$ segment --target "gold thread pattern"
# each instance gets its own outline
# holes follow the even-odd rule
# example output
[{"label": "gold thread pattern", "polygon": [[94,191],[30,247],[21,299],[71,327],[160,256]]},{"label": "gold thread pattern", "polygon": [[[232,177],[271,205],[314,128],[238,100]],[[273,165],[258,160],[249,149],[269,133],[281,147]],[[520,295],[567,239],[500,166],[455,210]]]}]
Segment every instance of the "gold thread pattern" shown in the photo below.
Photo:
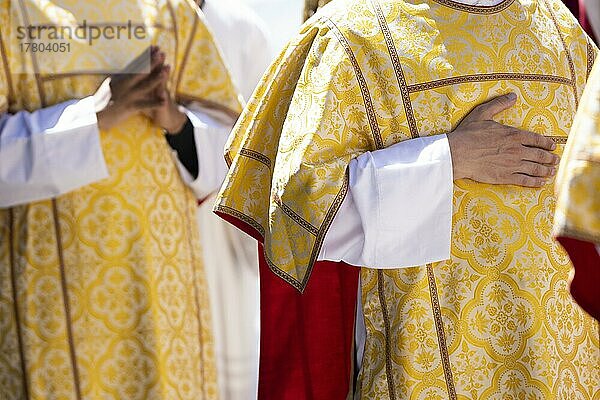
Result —
[{"label": "gold thread pattern", "polygon": [[458,2],[451,0],[432,0],[440,4],[457,10],[462,11],[478,14],[492,14],[500,12],[511,6],[514,0],[505,0],[497,5],[493,6],[475,6]]},{"label": "gold thread pattern", "polygon": [[[181,179],[161,129],[145,117],[136,115],[110,130],[100,132],[100,140],[110,177],[52,199],[0,211],[0,220],[10,222],[0,228],[0,398],[8,400],[82,399],[123,400],[210,400],[218,398],[211,321],[197,228],[194,223],[197,201]],[[239,116],[241,109],[240,98],[202,16],[188,0],[170,0],[158,2],[107,1],[99,8],[96,3],[71,0],[45,2],[41,9],[35,1],[12,2],[0,0],[0,37],[10,37],[10,14],[25,10],[32,26],[51,17],[56,24],[71,25],[73,14],[80,19],[122,22],[122,15],[145,16],[149,27],[160,26],[165,29],[148,29],[151,44],[160,46],[180,83],[174,98],[199,100]],[[4,40],[3,63],[9,71],[0,75],[0,100],[9,112],[29,111],[94,94],[105,76],[89,74],[97,69],[107,71],[117,62],[110,54],[66,54],[60,58],[11,57],[20,53],[16,43]],[[47,69],[66,71],[62,76],[42,76],[36,62],[50,68],[55,61],[66,67]],[[16,74],[20,62],[36,74]]]},{"label": "gold thread pattern", "polygon": [[406,81],[394,42],[388,26],[380,6],[376,0],[372,0],[371,2],[375,10],[380,27],[386,42],[388,52],[390,56],[401,93],[402,98],[405,111],[408,121],[411,137],[415,138],[419,137],[416,121],[413,112],[409,91],[407,87]]},{"label": "gold thread pattern", "polygon": [[[421,136],[451,132],[473,107],[508,91],[518,93],[517,105],[495,117],[498,122],[551,137],[556,143],[565,144],[577,104],[572,94],[582,91],[587,73],[587,37],[559,0],[549,0],[559,25],[555,25],[548,7],[532,7],[528,0],[507,1],[497,13],[479,6],[474,12],[463,12],[431,0],[417,8],[413,2],[348,0],[330,3],[289,43],[268,71],[230,137],[226,154],[233,163],[215,207],[258,231],[271,271],[301,291],[305,288],[325,234],[348,185],[347,164],[361,154],[413,138],[394,59],[400,61],[417,130]],[[454,185],[451,259],[433,265],[437,297],[431,290],[427,265],[381,272],[367,267],[361,270],[362,305],[367,333],[358,394],[365,399],[411,398],[416,399],[479,399],[530,398],[534,399],[577,398],[591,400],[598,396],[597,382],[600,373],[598,327],[573,302],[568,294],[569,259],[552,238],[552,215],[556,204],[551,183],[537,190],[505,185],[487,185],[462,179]],[[270,168],[255,158],[240,155],[241,149],[252,150],[277,163]],[[318,230],[317,238],[299,222],[303,220]],[[300,219],[290,218],[280,203],[290,208]],[[565,60],[565,50],[570,54],[576,76]],[[384,319],[381,295],[388,311]]]},{"label": "gold thread pattern", "polygon": [[435,280],[435,276],[432,265],[428,265],[427,270],[430,292],[436,328],[437,336],[439,344],[446,383],[448,390],[448,396],[450,400],[455,400],[457,399],[455,386],[449,359],[449,355],[446,340],[446,335],[444,329],[440,304],[439,303],[439,297]]},{"label": "gold thread pattern", "polygon": [[600,65],[597,61],[590,74],[589,83],[586,87],[583,95],[581,105],[576,116],[566,149],[560,165],[557,181],[558,201],[554,225],[554,232],[556,236],[569,237],[592,243],[600,243],[600,200],[597,195],[600,179],[600,151],[598,138],[600,130],[600,86],[599,82],[600,72]]}]

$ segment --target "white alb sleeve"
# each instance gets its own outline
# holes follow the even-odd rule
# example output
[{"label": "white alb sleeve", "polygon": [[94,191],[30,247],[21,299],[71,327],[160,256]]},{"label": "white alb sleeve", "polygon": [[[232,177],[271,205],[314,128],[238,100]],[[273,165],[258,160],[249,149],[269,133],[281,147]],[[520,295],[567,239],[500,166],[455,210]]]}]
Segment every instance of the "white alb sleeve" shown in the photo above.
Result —
[{"label": "white alb sleeve", "polygon": [[218,190],[225,179],[228,169],[224,156],[224,147],[235,122],[232,117],[225,113],[205,108],[195,102],[185,106],[185,111],[194,128],[194,135],[197,153],[199,170],[197,178],[192,177],[185,167],[179,160],[175,151],[173,153],[178,169],[183,180],[192,190],[198,199],[202,200]]},{"label": "white alb sleeve", "polygon": [[342,261],[351,265],[382,269],[390,269],[417,266],[450,258],[452,222],[453,180],[451,153],[446,135],[435,135],[402,142],[385,149],[366,153],[351,161],[349,166],[350,184],[349,191],[326,236],[318,260]]},{"label": "white alb sleeve", "polygon": [[92,96],[80,100],[74,100],[62,103],[30,113],[23,111],[13,114],[4,113],[0,118],[0,207],[7,207],[55,197],[108,177],[108,173],[101,147],[94,100]]}]

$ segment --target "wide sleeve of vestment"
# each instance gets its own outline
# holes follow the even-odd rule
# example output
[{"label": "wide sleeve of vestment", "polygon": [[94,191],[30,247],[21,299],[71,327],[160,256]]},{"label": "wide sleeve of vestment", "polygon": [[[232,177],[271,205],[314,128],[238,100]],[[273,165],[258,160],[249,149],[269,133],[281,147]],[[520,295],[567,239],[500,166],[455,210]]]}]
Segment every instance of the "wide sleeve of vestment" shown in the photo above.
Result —
[{"label": "wide sleeve of vestment", "polygon": [[[324,17],[309,21],[298,36],[287,46],[270,68],[233,131],[226,149],[226,155],[231,167],[216,203],[216,212],[264,243],[265,255],[273,271],[300,290],[305,287],[326,235],[350,188],[350,163],[365,153],[383,149],[377,119],[373,113],[372,98],[355,55],[335,23]],[[391,182],[394,178],[392,173],[381,181]],[[396,228],[401,229],[402,222],[396,221]],[[403,136],[411,136],[406,132],[398,132]]]},{"label": "wide sleeve of vestment", "polygon": [[89,97],[81,100],[74,100],[61,103],[32,112],[22,111],[12,114],[6,112],[0,118],[0,207],[7,207],[55,197],[108,177],[108,173],[101,146],[93,98]]},{"label": "wide sleeve of vestment", "polygon": [[[349,191],[327,234],[318,260],[342,261],[351,265],[382,269],[391,269],[415,266],[450,259],[453,199],[452,159],[446,134],[441,134],[403,141],[384,149],[364,153],[349,163]],[[418,213],[413,208],[413,204],[419,204]]]}]

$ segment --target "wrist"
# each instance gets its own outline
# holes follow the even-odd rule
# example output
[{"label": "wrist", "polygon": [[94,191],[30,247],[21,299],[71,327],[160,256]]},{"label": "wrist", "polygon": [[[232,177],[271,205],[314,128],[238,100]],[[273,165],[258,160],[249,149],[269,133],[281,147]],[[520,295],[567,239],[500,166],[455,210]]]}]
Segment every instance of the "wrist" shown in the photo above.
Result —
[{"label": "wrist", "polygon": [[470,178],[470,174],[464,164],[464,151],[469,151],[468,146],[466,149],[463,142],[459,137],[457,133],[453,131],[447,135],[448,143],[450,149],[450,153],[452,161],[453,176],[453,180],[466,179]]},{"label": "wrist", "polygon": [[172,115],[167,124],[162,127],[166,132],[166,133],[171,135],[175,135],[180,133],[184,127],[188,119],[187,115],[180,108],[176,106],[173,110]]},{"label": "wrist", "polygon": [[109,106],[101,110],[96,113],[98,128],[104,131],[111,129],[115,124],[116,116],[113,111],[115,111]]}]

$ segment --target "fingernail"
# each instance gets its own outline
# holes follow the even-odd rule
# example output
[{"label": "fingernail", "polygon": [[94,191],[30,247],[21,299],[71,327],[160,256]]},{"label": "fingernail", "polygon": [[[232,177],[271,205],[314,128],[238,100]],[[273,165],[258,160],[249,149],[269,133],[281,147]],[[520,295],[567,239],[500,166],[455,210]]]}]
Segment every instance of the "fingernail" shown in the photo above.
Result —
[{"label": "fingernail", "polygon": [[517,95],[514,93],[509,93],[508,95],[508,99],[512,101],[517,99]]}]

